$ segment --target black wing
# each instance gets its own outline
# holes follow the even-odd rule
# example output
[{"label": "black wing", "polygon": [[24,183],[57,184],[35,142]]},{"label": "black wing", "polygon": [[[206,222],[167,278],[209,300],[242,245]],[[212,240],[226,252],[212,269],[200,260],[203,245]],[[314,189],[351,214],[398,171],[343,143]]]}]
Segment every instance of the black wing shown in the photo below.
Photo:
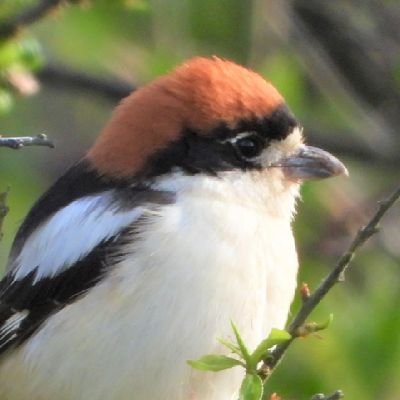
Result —
[{"label": "black wing", "polygon": [[[11,268],[0,283],[0,354],[12,346],[20,344],[36,331],[41,324],[50,316],[80,297],[85,295],[89,289],[101,281],[107,273],[111,266],[126,256],[127,241],[134,241],[134,230],[140,220],[136,220],[132,225],[124,227],[121,231],[101,242],[88,253],[72,265],[67,266],[54,276],[37,279],[38,266],[28,274],[17,280]],[[54,184],[39,200],[29,213],[16,236],[10,258],[14,260],[36,228],[48,218],[56,212],[80,197],[111,190],[115,191],[115,201],[122,210],[130,209],[146,204],[158,206],[174,202],[174,196],[169,192],[154,191],[149,188],[125,185],[121,182],[105,182],[93,172],[89,171],[86,164],[81,162],[75,166]]]}]

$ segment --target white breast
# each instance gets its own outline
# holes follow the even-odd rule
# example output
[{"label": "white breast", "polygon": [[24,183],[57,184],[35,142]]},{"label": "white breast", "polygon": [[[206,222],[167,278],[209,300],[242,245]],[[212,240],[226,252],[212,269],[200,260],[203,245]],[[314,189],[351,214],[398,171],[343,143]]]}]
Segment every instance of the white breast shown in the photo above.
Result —
[{"label": "white breast", "polygon": [[0,396],[12,400],[33,399],[54,400],[234,400],[243,372],[239,369],[218,373],[195,372],[185,362],[209,353],[226,352],[217,342],[217,338],[231,336],[230,319],[236,323],[250,347],[254,347],[274,327],[283,328],[294,292],[297,268],[296,254],[290,227],[290,213],[294,203],[292,192],[278,201],[293,203],[282,206],[287,214],[273,213],[272,198],[265,204],[265,191],[258,193],[247,191],[245,196],[236,196],[243,191],[242,182],[219,184],[203,179],[180,193],[177,203],[164,207],[143,225],[130,246],[133,255],[116,266],[109,278],[91,290],[89,294],[52,316],[39,332],[0,364]]}]

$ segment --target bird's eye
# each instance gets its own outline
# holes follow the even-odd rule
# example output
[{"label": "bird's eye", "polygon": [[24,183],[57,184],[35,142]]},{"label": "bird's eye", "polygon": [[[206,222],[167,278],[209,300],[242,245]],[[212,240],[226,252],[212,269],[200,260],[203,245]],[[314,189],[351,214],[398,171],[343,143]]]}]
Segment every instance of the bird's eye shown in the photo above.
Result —
[{"label": "bird's eye", "polygon": [[233,144],[235,148],[238,153],[242,158],[249,159],[256,157],[261,154],[265,146],[264,140],[256,133],[249,133],[240,137],[236,138]]}]

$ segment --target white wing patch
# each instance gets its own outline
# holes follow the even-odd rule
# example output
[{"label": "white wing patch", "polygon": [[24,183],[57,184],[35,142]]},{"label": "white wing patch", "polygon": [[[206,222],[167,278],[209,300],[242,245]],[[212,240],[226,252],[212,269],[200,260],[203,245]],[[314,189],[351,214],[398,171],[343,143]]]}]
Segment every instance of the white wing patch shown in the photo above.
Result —
[{"label": "white wing patch", "polygon": [[16,337],[16,332],[23,321],[29,314],[29,310],[24,310],[17,312],[9,317],[6,321],[4,321],[0,328],[0,343],[4,346],[8,342]]},{"label": "white wing patch", "polygon": [[34,283],[43,278],[51,278],[63,271],[85,256],[100,243],[119,233],[124,228],[131,224],[143,214],[144,207],[140,206],[131,209],[121,210],[116,203],[112,190],[99,194],[85,197],[74,201],[58,211],[36,229],[27,239],[20,252],[11,263],[11,269],[15,280],[20,280],[37,268]]}]

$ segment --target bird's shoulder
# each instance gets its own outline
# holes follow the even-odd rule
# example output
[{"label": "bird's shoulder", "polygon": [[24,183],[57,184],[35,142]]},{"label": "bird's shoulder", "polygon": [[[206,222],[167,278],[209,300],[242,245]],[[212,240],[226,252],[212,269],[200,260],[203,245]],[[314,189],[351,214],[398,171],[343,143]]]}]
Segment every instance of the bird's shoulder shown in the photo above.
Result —
[{"label": "bird's shoulder", "polygon": [[175,201],[174,197],[170,192],[155,190],[150,187],[132,182],[113,182],[98,176],[84,161],[75,165],[50,188],[37,202],[28,214],[17,234],[12,247],[6,275],[0,282],[0,353],[12,346],[21,343],[34,332],[50,316],[83,295],[105,277],[112,266],[127,255],[127,242],[134,240],[138,225],[142,219],[147,217],[146,210]]}]

